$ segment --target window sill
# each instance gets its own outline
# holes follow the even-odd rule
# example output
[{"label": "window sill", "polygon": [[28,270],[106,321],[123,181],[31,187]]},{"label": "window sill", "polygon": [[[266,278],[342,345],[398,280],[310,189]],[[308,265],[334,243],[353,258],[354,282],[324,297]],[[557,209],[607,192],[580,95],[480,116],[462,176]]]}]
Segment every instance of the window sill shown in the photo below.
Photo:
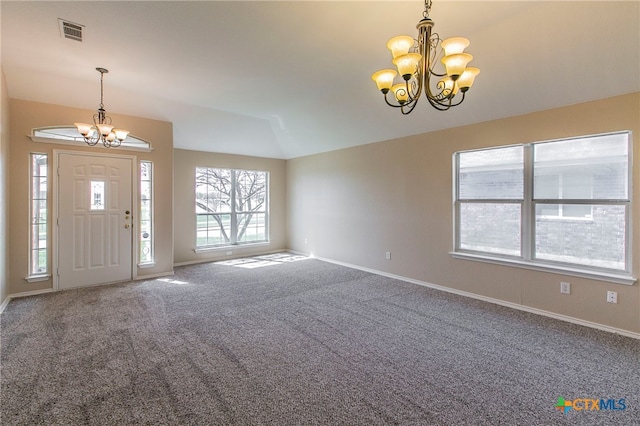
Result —
[{"label": "window sill", "polygon": [[543,216],[538,216],[536,220],[541,222],[564,223],[570,223],[593,224],[594,222],[593,217],[579,217],[559,216],[541,215]]},{"label": "window sill", "polygon": [[32,283],[46,281],[50,279],[51,278],[51,274],[46,274],[42,275],[34,275],[28,276],[24,278],[26,282]]},{"label": "window sill", "polygon": [[271,244],[270,241],[262,241],[264,242],[248,243],[229,245],[219,246],[199,247],[194,249],[194,253],[200,253],[220,251],[231,251],[233,250],[247,248],[263,246],[267,246]]},{"label": "window sill", "polygon": [[634,285],[636,278],[630,275],[622,273],[593,271],[576,267],[575,268],[563,266],[530,262],[522,260],[510,259],[495,257],[487,255],[458,252],[449,252],[452,257],[458,259],[469,260],[527,269],[561,274],[596,280],[609,282],[626,285]]}]

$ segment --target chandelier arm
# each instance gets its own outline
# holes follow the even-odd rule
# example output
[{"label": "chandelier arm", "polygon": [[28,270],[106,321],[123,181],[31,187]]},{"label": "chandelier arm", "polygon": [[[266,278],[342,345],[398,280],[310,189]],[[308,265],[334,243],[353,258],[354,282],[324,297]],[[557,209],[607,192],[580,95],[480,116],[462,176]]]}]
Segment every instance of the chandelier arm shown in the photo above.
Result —
[{"label": "chandelier arm", "polygon": [[438,33],[432,33],[431,31],[434,24],[433,22],[424,29],[424,52],[421,52],[424,56],[429,58],[429,63],[431,67],[428,66],[426,67],[430,74],[439,77],[443,77],[447,76],[446,72],[440,73],[435,72],[435,67],[440,56],[438,53],[438,46],[441,42],[441,40]]},{"label": "chandelier arm", "polygon": [[446,72],[441,74],[439,73],[437,73],[432,70],[431,69],[430,74],[437,77],[445,77],[447,76]]},{"label": "chandelier arm", "polygon": [[[464,101],[466,93],[466,91],[463,91],[459,101],[455,103],[452,103],[451,106],[452,107],[459,105]],[[453,100],[453,97],[452,98]]]},{"label": "chandelier arm", "polygon": [[[406,90],[408,97],[408,101],[404,104],[409,103],[415,103],[419,99],[422,88],[422,79],[419,78],[419,74],[420,73],[416,72],[413,79],[407,80],[405,83]],[[411,80],[411,86],[409,83]]]},{"label": "chandelier arm", "polygon": [[398,103],[398,104],[391,103],[388,98],[388,93],[392,93],[390,92],[389,92],[383,96],[386,104],[391,107],[396,108],[404,108],[411,104],[415,104],[417,101],[417,99],[412,99],[402,104]]},{"label": "chandelier arm", "polygon": [[389,106],[396,108],[399,108],[403,105],[397,105],[390,102],[389,103],[388,97],[388,93],[390,92],[387,92],[384,96],[385,103]]},{"label": "chandelier arm", "polygon": [[440,74],[433,71],[437,57],[437,47],[440,41],[440,36],[436,33],[432,33],[432,28],[434,24],[431,20],[423,20],[418,24],[419,34],[419,47],[422,57],[420,70],[422,74],[421,82],[424,88],[424,93],[431,105],[440,110],[445,110],[449,108],[441,109],[440,105],[445,106],[441,104],[442,96],[442,91],[438,94],[434,94],[431,89],[431,76],[443,77],[447,74]]},{"label": "chandelier arm", "polygon": [[449,102],[445,103],[429,97],[427,97],[428,100],[431,105],[437,110],[441,111],[445,111],[451,108],[451,103],[449,98]]},{"label": "chandelier arm", "polygon": [[[440,36],[436,33],[430,33],[433,23],[420,26],[422,41],[422,50],[423,58],[430,58],[431,67],[425,63],[422,67],[424,86],[424,93],[429,103],[436,109],[440,111],[445,111],[460,104],[464,99],[464,95],[459,102],[453,103],[452,102],[454,96],[451,90],[446,94],[444,85],[437,94],[432,91],[431,77],[446,77],[447,73],[436,73],[433,69],[438,58],[437,47],[440,42]],[[440,88],[440,84],[438,84],[437,88]]]},{"label": "chandelier arm", "polygon": [[443,88],[440,92],[434,94],[431,89],[430,75],[427,75],[425,85],[425,94],[428,99],[430,99],[430,102],[433,101],[440,103],[444,101],[450,101],[448,102],[450,105],[452,96],[451,93],[446,94]]},{"label": "chandelier arm", "polygon": [[[453,103],[452,101],[456,95],[449,97],[445,98],[442,100],[428,98],[431,105],[438,110],[445,111],[451,108],[461,104],[465,98],[466,92],[462,92],[462,95],[457,102]],[[443,102],[444,100],[448,100],[448,102]]]},{"label": "chandelier arm", "polygon": [[[427,98],[432,106],[437,109],[441,111],[445,111],[455,106],[460,105],[464,101],[466,92],[461,90],[462,96],[460,97],[455,97],[458,95],[452,93],[450,88],[449,93],[445,94],[444,88],[441,92],[436,95],[427,94]],[[453,103],[454,97],[458,101]]]},{"label": "chandelier arm", "polygon": [[422,88],[422,82],[420,78],[419,79],[417,74],[415,80],[413,80],[410,87],[414,90],[410,90],[409,81],[406,81],[406,88],[408,96],[408,101],[401,105],[401,110],[402,114],[407,115],[414,109],[418,102]]},{"label": "chandelier arm", "polygon": [[90,146],[95,146],[100,140],[100,138],[94,138],[84,137],[84,142]]},{"label": "chandelier arm", "polygon": [[110,116],[106,115],[106,112],[103,107],[98,110],[98,113],[93,115],[93,119],[94,125],[103,124],[111,125],[112,124],[112,120]]},{"label": "chandelier arm", "polygon": [[407,115],[411,113],[417,104],[418,99],[416,98],[414,101],[409,104],[405,104],[401,109],[401,113],[404,115]]},{"label": "chandelier arm", "polygon": [[458,104],[452,104],[452,100],[455,95],[452,94],[451,90],[445,94],[445,88],[441,89],[439,93],[435,94],[431,91],[431,84],[429,79],[425,85],[425,94],[427,99],[432,106],[436,109],[440,111],[445,111]]},{"label": "chandelier arm", "polygon": [[[462,95],[461,97],[457,97],[457,94],[450,97],[450,107],[453,107],[459,105],[464,101],[466,94],[466,92],[462,92],[461,91]],[[452,103],[453,99],[455,99],[458,101],[454,103]]]}]

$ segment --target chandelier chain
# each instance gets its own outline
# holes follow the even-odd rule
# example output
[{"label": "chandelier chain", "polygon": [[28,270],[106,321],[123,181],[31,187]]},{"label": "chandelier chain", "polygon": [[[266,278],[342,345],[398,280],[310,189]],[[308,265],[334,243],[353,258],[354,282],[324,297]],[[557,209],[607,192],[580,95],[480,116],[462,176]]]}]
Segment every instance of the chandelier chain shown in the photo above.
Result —
[{"label": "chandelier chain", "polygon": [[100,97],[101,95],[100,103],[99,107],[102,109],[104,108],[103,97],[104,90],[103,87],[103,83],[104,71],[100,70],[99,71],[101,75],[101,79],[100,82],[101,92]]},{"label": "chandelier chain", "polygon": [[423,15],[424,19],[429,19],[430,11],[432,4],[432,0],[425,0],[425,10],[423,11]]}]

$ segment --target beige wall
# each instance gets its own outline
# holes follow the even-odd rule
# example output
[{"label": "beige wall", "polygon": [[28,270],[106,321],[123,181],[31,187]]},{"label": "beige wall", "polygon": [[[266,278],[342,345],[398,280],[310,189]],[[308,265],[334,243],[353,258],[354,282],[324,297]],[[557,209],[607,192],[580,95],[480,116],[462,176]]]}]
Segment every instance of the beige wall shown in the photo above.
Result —
[{"label": "beige wall", "polygon": [[[175,246],[174,259],[176,264],[185,264],[206,261],[218,260],[261,253],[279,251],[286,249],[285,228],[285,191],[286,185],[285,172],[286,168],[284,160],[213,153],[175,149],[174,154],[175,176]],[[195,167],[212,167],[268,171],[270,180],[269,209],[270,242],[266,244],[228,247],[201,253],[195,253],[196,232],[195,205]],[[233,253],[227,256],[228,251]]]},{"label": "beige wall", "polygon": [[8,295],[9,266],[8,243],[9,239],[8,230],[8,196],[9,174],[8,168],[9,158],[9,100],[4,73],[0,67],[0,207],[0,304],[4,301]]},{"label": "beige wall", "polygon": [[[452,153],[461,150],[529,142],[631,129],[635,156],[640,154],[640,93],[598,101],[373,144],[290,160],[287,164],[287,234],[288,248],[322,257],[533,308],[638,333],[640,329],[640,290],[637,282],[632,286],[452,258],[449,252],[453,249],[452,178]],[[633,268],[636,277],[640,271],[640,165],[635,160],[633,174],[633,197],[632,216],[635,221],[631,246],[634,255]],[[570,281],[572,294],[568,296],[559,294],[559,281]],[[618,291],[618,304],[605,303],[606,290]],[[438,113],[424,106],[412,114],[433,114]],[[392,260],[385,260],[385,251],[392,252]]]},{"label": "beige wall", "polygon": [[[452,153],[462,150],[631,129],[635,153],[640,152],[640,93],[577,105],[290,160],[271,159],[173,149],[171,123],[113,114],[114,122],[153,144],[152,153],[122,151],[154,163],[155,178],[156,264],[154,268],[138,270],[138,277],[171,273],[174,264],[184,264],[290,249],[385,272],[633,332],[640,333],[640,292],[638,282],[632,286],[452,258]],[[23,279],[28,275],[29,189],[29,152],[53,153],[53,149],[69,150],[70,146],[35,143],[27,137],[33,127],[69,124],[81,117],[90,117],[94,111],[9,99],[2,79],[0,121],[0,241],[0,296],[50,288],[52,280],[29,284]],[[197,166],[266,170],[270,172],[270,244],[232,248],[232,256],[226,255],[228,248],[195,254],[194,173]],[[634,275],[640,274],[640,169],[636,160],[634,164],[632,216],[635,220],[632,242]],[[559,294],[559,281],[571,281],[573,294],[567,296]],[[606,290],[618,291],[618,305],[605,303]],[[392,251],[392,260],[384,260],[385,251]],[[82,146],[76,150],[96,150]]]},{"label": "beige wall", "polygon": [[[80,145],[76,148],[72,146],[33,142],[28,136],[33,128],[60,125],[68,125],[80,120],[90,120],[95,111],[85,110],[54,105],[10,99],[10,153],[9,172],[11,176],[9,195],[10,217],[9,253],[10,269],[8,292],[13,294],[52,288],[53,284],[51,279],[43,282],[27,283],[24,278],[29,274],[28,257],[29,221],[29,154],[33,152],[45,153],[49,155],[49,167],[53,164],[53,149],[65,150],[88,151],[99,153],[114,152],[103,148]],[[129,129],[134,135],[150,142],[153,148],[152,152],[143,152],[120,150],[121,155],[135,155],[138,160],[148,160],[154,163],[154,175],[155,267],[136,270],[138,277],[167,274],[173,272],[173,210],[172,206],[173,180],[173,136],[172,123],[109,113],[118,126]],[[52,197],[50,197],[48,207],[50,224],[52,219]],[[52,255],[49,251],[49,264],[52,265]]]}]

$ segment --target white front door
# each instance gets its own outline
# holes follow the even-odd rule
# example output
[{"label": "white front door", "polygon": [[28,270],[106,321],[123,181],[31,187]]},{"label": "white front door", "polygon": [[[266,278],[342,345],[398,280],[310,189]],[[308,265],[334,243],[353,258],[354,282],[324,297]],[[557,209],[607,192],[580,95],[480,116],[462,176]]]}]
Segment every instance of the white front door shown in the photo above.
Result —
[{"label": "white front door", "polygon": [[133,158],[128,157],[87,155],[82,153],[62,153],[58,154],[57,214],[58,224],[58,289],[65,289],[97,284],[130,280],[132,276],[132,183]]}]

